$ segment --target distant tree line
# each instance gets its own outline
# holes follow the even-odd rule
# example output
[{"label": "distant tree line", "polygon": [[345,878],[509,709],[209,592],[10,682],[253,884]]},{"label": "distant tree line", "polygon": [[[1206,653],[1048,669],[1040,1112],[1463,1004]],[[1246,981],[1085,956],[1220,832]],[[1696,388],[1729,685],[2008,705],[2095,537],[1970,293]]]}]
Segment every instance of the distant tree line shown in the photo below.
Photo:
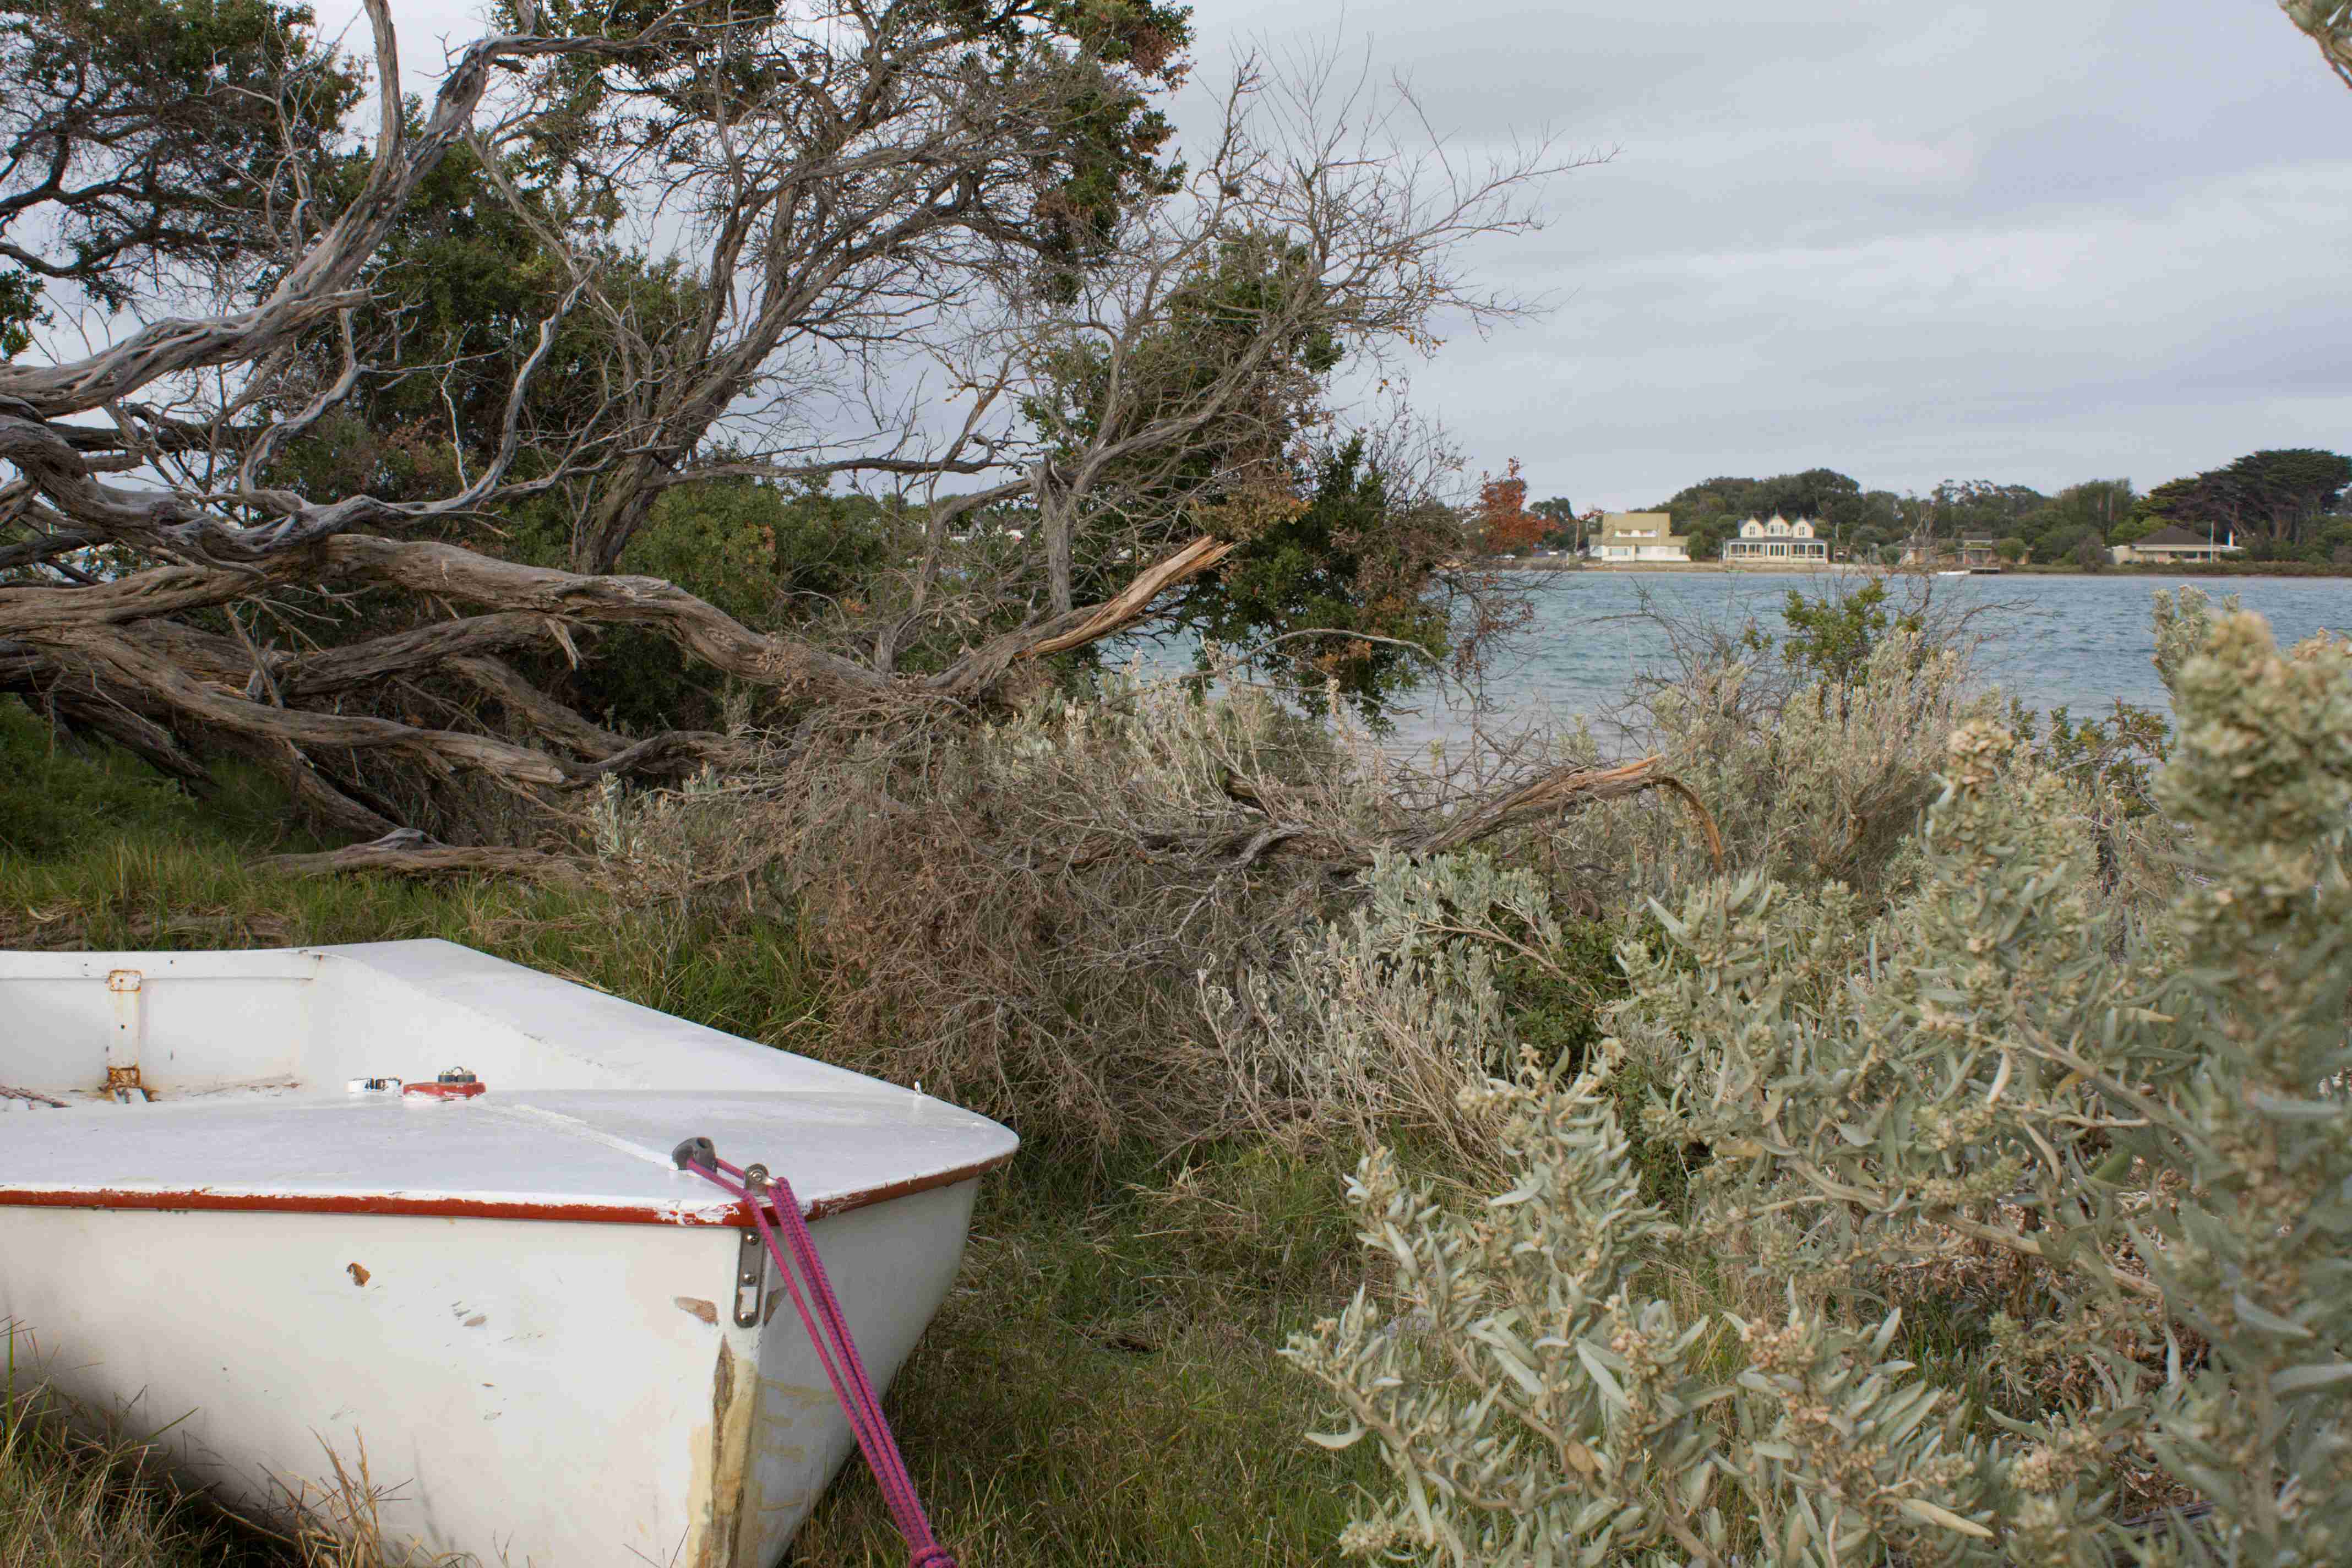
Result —
[{"label": "distant tree line", "polygon": [[[1646,510],[1668,511],[1695,559],[1715,559],[1747,518],[1816,519],[1843,557],[1864,561],[1892,561],[1909,542],[1989,539],[2012,562],[2105,565],[2112,545],[2132,542],[2168,525],[2237,542],[2245,560],[2352,564],[2352,458],[2315,448],[2285,448],[2253,452],[2221,468],[2171,480],[2141,493],[2128,479],[2094,479],[2046,494],[2028,486],[1988,479],[1948,480],[1924,494],[1866,489],[1846,474],[1824,467],[1765,478],[1717,477],[1688,486]],[[1573,509],[1560,497],[1525,509],[1550,525],[1541,542],[1565,548],[1576,531]]]}]

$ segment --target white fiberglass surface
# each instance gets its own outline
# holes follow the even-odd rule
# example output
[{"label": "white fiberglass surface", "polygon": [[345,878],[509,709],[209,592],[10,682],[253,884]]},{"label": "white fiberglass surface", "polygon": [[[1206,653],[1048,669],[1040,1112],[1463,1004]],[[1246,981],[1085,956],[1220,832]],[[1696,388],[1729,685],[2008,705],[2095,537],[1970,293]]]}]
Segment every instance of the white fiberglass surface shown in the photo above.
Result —
[{"label": "white fiberglass surface", "polygon": [[[669,1152],[684,1138],[708,1136],[737,1164],[760,1161],[792,1180],[804,1200],[820,1203],[991,1163],[1012,1152],[1014,1135],[992,1121],[916,1092],[719,1033],[444,942],[415,942],[255,952],[0,953],[0,1108],[34,1111],[0,1123],[0,1192],[205,1192],[220,1198],[370,1196],[664,1207],[716,1215],[727,1205],[718,1189],[676,1172]],[[443,1102],[403,1092],[460,1067],[482,1086],[478,1097]],[[126,1103],[108,1093],[109,1075],[129,1069],[143,1090]]]},{"label": "white fiberglass surface", "polygon": [[890,1091],[869,1079],[747,1042],[446,942],[422,941],[259,952],[36,953],[0,952],[0,1085],[80,1103],[104,1099],[111,1069],[136,1068],[138,1081],[159,1100],[247,1090],[257,1096],[340,1096],[352,1078],[428,1079],[459,1066],[489,1083],[539,1089],[734,1088],[850,1095]]},{"label": "white fiberglass surface", "polygon": [[732,1203],[716,1185],[676,1169],[669,1155],[679,1141],[701,1135],[735,1164],[762,1163],[792,1183],[803,1205],[862,1195],[991,1163],[1013,1152],[1014,1135],[991,1121],[941,1101],[875,1085],[874,1096],[811,1095],[775,1091],[493,1089],[472,1100],[422,1105],[373,1094],[331,1100],[163,1101],[131,1109],[19,1117],[0,1136],[0,1205],[10,1189],[51,1193],[171,1194],[199,1190],[214,1199],[372,1197],[663,1210],[683,1220],[719,1220]]}]

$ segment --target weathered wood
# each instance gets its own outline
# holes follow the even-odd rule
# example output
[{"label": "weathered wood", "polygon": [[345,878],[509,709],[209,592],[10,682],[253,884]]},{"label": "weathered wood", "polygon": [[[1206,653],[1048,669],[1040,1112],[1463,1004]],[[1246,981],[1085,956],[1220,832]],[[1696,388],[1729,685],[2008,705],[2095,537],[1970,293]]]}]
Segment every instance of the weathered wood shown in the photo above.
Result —
[{"label": "weathered wood", "polygon": [[524,612],[500,612],[484,616],[429,623],[405,631],[296,656],[279,655],[270,660],[269,675],[283,700],[295,701],[334,694],[373,682],[412,673],[436,663],[509,652],[542,642],[562,642],[565,635],[550,616]]},{"label": "weathered wood", "polygon": [[415,830],[402,829],[372,841],[321,853],[272,856],[260,862],[268,869],[301,876],[331,876],[358,873],[425,878],[478,875],[517,876],[567,884],[583,882],[585,874],[581,861],[534,850],[503,847],[468,847],[440,845]]}]

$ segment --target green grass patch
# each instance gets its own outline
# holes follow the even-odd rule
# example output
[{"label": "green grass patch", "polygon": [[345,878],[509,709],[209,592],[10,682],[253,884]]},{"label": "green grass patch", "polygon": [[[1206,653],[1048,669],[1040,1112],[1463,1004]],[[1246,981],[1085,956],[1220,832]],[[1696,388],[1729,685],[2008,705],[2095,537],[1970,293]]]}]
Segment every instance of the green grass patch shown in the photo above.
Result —
[{"label": "green grass patch", "polygon": [[[1347,1160],[1251,1144],[1218,1151],[1177,1175],[1080,1183],[1071,1172],[1020,1167],[985,1192],[957,1289],[895,1384],[888,1404],[904,1453],[941,1537],[965,1561],[997,1565],[1122,1563],[1188,1568],[1333,1563],[1357,1485],[1376,1482],[1379,1460],[1370,1444],[1337,1455],[1306,1442],[1303,1433],[1332,1424],[1318,1390],[1275,1353],[1288,1331],[1341,1306],[1359,1277],[1360,1257],[1337,1174]],[[794,1544],[793,1563],[898,1568],[906,1556],[872,1479],[855,1467],[831,1489]]]},{"label": "green grass patch", "polygon": [[270,1561],[251,1538],[188,1500],[160,1475],[149,1450],[135,1442],[101,1440],[74,1431],[41,1390],[18,1386],[14,1369],[15,1336],[8,1333],[9,1369],[0,1383],[0,1568],[259,1568]]}]

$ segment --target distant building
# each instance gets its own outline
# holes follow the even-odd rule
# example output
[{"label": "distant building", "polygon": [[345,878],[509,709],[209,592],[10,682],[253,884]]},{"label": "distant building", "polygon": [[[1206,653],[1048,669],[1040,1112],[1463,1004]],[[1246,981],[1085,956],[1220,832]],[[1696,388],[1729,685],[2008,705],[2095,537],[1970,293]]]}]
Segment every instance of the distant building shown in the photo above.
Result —
[{"label": "distant building", "polygon": [[2112,559],[2118,564],[2211,562],[2240,552],[2235,544],[2233,531],[2219,542],[2209,537],[2200,536],[2179,525],[2168,525],[2133,542],[2111,547]]},{"label": "distant building", "polygon": [[1613,563],[1688,562],[1687,537],[1673,534],[1669,512],[1605,512],[1591,540],[1590,553],[1594,560]]},{"label": "distant building", "polygon": [[1776,513],[1767,521],[1751,517],[1741,523],[1738,538],[1725,541],[1720,554],[1727,564],[1769,563],[1827,563],[1829,556],[1828,542],[1816,537],[1816,524],[1812,520],[1801,519],[1791,521]]}]

